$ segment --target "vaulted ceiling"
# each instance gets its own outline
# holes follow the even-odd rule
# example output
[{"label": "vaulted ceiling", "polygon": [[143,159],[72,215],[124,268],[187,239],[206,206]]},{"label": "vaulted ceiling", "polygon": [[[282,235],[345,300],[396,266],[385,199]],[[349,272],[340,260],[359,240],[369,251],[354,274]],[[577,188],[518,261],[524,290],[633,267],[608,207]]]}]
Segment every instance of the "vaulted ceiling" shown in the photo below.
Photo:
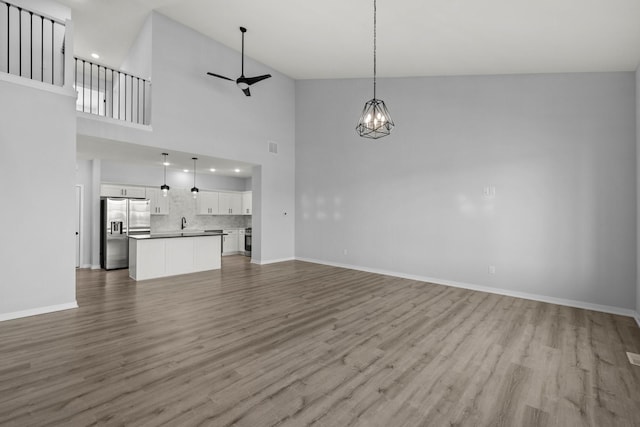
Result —
[{"label": "vaulted ceiling", "polygon": [[[383,76],[418,76],[607,71],[630,71],[636,69],[640,60],[640,0],[377,0],[378,16],[378,75]],[[373,0],[334,0],[312,1],[287,0],[58,0],[72,8],[76,33],[75,54],[88,58],[93,51],[101,55],[100,62],[118,68],[147,16],[154,10],[184,24],[236,50],[240,50],[239,26],[247,27],[246,51],[247,55],[295,79],[368,77],[372,71]]]}]

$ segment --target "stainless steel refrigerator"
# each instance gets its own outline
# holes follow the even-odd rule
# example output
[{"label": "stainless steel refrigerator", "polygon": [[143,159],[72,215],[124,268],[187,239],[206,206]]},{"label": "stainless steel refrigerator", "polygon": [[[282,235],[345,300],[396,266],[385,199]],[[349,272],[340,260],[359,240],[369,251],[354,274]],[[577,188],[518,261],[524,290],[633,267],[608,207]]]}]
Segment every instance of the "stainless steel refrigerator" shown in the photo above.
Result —
[{"label": "stainless steel refrigerator", "polygon": [[128,239],[129,235],[150,233],[150,209],[149,200],[136,199],[106,198],[101,200],[101,267],[107,270],[123,268],[128,268]]}]

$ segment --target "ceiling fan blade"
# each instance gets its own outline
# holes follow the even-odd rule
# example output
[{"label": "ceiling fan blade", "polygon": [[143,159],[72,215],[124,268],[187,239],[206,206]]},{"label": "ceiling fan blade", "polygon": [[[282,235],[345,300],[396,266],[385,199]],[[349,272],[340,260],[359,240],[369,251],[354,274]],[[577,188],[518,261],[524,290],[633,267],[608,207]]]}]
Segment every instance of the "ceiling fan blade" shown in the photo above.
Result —
[{"label": "ceiling fan blade", "polygon": [[248,85],[252,85],[258,82],[266,79],[271,77],[271,75],[269,74],[265,74],[267,75],[263,75],[254,77],[247,77],[245,80]]},{"label": "ceiling fan blade", "polygon": [[248,88],[244,89],[242,89],[242,90],[246,96],[251,96],[250,91],[250,89]]},{"label": "ceiling fan blade", "polygon": [[208,75],[216,77],[227,80],[231,81],[235,81],[234,80],[224,76],[216,74],[209,72],[207,72]]}]

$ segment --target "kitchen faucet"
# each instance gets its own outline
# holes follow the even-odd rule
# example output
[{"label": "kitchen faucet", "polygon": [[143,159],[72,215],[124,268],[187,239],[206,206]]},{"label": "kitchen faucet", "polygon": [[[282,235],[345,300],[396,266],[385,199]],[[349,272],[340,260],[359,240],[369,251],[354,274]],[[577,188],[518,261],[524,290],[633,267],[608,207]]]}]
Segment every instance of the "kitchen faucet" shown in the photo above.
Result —
[{"label": "kitchen faucet", "polygon": [[184,217],[182,217],[181,224],[181,229],[184,230],[186,226],[187,222],[186,223],[186,218]]}]

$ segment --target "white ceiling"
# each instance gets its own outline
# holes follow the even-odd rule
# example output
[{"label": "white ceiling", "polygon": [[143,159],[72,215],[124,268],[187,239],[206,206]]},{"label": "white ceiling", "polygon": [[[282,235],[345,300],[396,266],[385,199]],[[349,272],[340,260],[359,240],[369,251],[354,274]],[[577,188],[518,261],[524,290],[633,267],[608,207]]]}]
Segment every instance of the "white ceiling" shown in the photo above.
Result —
[{"label": "white ceiling", "polygon": [[[77,138],[77,159],[82,160],[100,159],[145,166],[163,167],[163,152],[169,153],[167,159],[170,164],[167,169],[186,170],[193,172],[193,157],[197,157],[196,165],[198,173],[245,178],[251,177],[253,165],[248,163],[216,158],[171,150],[162,150],[157,148],[134,144],[114,141],[80,135]],[[211,167],[217,170],[211,173]],[[234,171],[239,168],[239,172]]]},{"label": "white ceiling", "polygon": [[[633,71],[640,61],[640,0],[377,0],[378,16],[378,76],[389,77],[603,71]],[[98,62],[117,68],[121,65],[146,18],[154,10],[186,25],[240,52],[240,26],[247,26],[246,47],[247,55],[295,79],[371,77],[372,71],[373,0],[325,0],[321,1],[273,0],[57,0],[72,9],[75,35],[75,54],[88,59],[93,51],[102,55]],[[101,158],[140,164],[161,165],[159,149],[78,137],[78,158]],[[198,173],[214,166],[218,174],[245,177],[251,176],[251,165],[200,156]],[[191,169],[193,154],[169,151],[172,167]],[[236,166],[243,170],[238,174],[232,171]]]},{"label": "white ceiling", "polygon": [[[378,75],[383,76],[418,76],[607,71],[633,71],[640,61],[640,0],[378,0]],[[246,51],[247,55],[295,79],[368,77],[372,72],[372,0],[334,0],[312,1],[287,0],[58,0],[72,8],[76,36],[74,53],[87,59],[93,51],[101,55],[100,62],[119,68],[149,11],[155,10],[189,26],[236,50],[240,50],[239,26],[247,26]]]}]

